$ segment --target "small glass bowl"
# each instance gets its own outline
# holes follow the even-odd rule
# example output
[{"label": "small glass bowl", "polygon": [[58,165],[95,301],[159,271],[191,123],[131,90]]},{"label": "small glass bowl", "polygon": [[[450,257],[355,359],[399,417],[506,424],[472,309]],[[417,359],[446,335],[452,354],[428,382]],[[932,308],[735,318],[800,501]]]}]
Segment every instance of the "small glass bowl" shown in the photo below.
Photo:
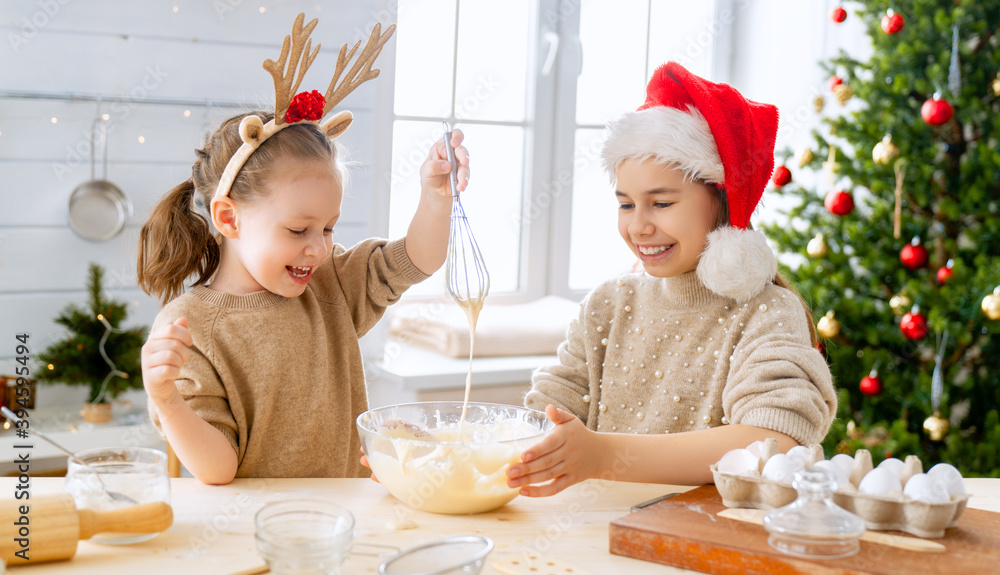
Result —
[{"label": "small glass bowl", "polygon": [[382,563],[379,568],[380,575],[474,575],[479,573],[487,556],[495,546],[491,538],[482,536],[459,536],[432,542],[402,552]]},{"label": "small glass bowl", "polygon": [[355,522],[353,515],[348,509],[328,501],[317,499],[299,499],[268,502],[255,515],[255,536],[257,549],[275,575],[331,575],[338,572],[351,547]]},{"label": "small glass bowl", "polygon": [[[167,465],[167,455],[163,451],[141,447],[113,447],[95,449],[78,452],[75,457],[87,464],[83,465],[71,459],[67,461],[66,490],[73,498],[77,508],[106,511],[124,508],[132,505],[159,502],[170,503],[170,482]],[[159,533],[100,533],[93,536],[90,540],[96,543],[109,544],[131,544],[155,538]],[[117,499],[108,494],[119,494]]]}]

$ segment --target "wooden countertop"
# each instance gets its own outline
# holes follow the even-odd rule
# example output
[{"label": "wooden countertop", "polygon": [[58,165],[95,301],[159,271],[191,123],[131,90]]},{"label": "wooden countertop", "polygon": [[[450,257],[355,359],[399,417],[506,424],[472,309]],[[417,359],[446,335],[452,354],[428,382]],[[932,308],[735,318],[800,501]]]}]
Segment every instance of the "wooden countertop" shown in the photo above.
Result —
[{"label": "wooden countertop", "polygon": [[[538,499],[519,497],[498,511],[470,516],[444,516],[410,510],[386,492],[383,487],[367,479],[239,479],[226,486],[205,486],[195,479],[172,479],[172,504],[175,516],[173,527],[152,540],[129,546],[104,546],[81,540],[73,560],[13,568],[9,571],[37,575],[70,573],[84,575],[100,573],[214,575],[236,574],[264,565],[254,546],[253,514],[266,502],[279,499],[325,498],[349,508],[356,517],[355,543],[388,544],[402,549],[454,535],[486,535],[493,539],[496,546],[481,574],[499,574],[488,561],[502,554],[539,552],[559,559],[594,575],[626,572],[632,575],[672,573],[687,571],[609,554],[608,522],[627,513],[632,505],[661,495],[691,489],[679,486],[623,483],[592,480],[574,486],[553,497]],[[1000,479],[967,479],[971,507],[1000,512]],[[381,558],[352,554],[341,569],[341,574],[377,573]],[[31,496],[65,492],[63,478],[31,478]],[[0,477],[0,493],[13,495],[17,479]],[[407,517],[417,528],[396,531],[391,525]]]}]

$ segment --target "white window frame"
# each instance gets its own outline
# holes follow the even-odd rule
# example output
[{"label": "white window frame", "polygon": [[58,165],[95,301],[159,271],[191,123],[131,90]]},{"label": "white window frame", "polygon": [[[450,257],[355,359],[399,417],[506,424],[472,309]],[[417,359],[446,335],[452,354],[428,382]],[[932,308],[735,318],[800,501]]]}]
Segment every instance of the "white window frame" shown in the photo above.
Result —
[{"label": "white window frame", "polygon": [[[577,128],[600,128],[604,126],[577,125],[576,120],[576,89],[583,56],[579,38],[580,0],[536,0],[537,16],[529,36],[534,38],[536,50],[529,52],[528,107],[525,122],[484,121],[454,118],[454,97],[450,118],[440,118],[454,123],[520,126],[525,129],[525,155],[523,182],[527,193],[523,194],[522,215],[527,221],[522,227],[518,290],[510,293],[490,293],[491,303],[511,304],[527,302],[547,295],[557,295],[579,301],[590,290],[574,290],[569,288],[569,266],[575,132]],[[714,2],[718,31],[711,46],[712,80],[725,83],[730,77],[730,63],[736,10],[748,0],[708,0]],[[394,111],[395,58],[390,58],[382,69],[375,109],[393,109],[393,113],[377,115],[376,150],[392,150],[393,122],[397,120],[435,120],[427,117],[397,116]],[[388,231],[390,187],[389,179],[376,176],[376,195],[384,201],[373,202],[372,225],[377,232],[384,234]],[[375,175],[391,173],[391,153],[378,154],[373,170]],[[551,50],[556,56],[547,75],[542,71]],[[436,298],[411,298],[415,301]],[[395,43],[387,49],[395,51]],[[647,46],[650,32],[647,25]],[[647,79],[652,70],[646,69]]]}]

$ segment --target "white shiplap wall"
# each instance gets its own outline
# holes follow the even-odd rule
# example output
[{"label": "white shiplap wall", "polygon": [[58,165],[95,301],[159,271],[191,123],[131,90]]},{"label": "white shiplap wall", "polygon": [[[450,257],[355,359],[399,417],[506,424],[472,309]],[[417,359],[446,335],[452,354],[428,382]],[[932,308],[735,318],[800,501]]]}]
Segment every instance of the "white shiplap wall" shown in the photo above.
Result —
[{"label": "white shiplap wall", "polygon": [[[97,262],[108,268],[107,284],[116,297],[132,303],[129,324],[150,325],[160,306],[135,287],[136,238],[147,214],[165,192],[189,177],[195,150],[222,119],[243,110],[232,107],[159,105],[155,99],[237,102],[247,108],[274,106],[272,78],[260,65],[265,58],[277,59],[282,41],[299,11],[321,20],[312,37],[324,45],[300,88],[324,90],[330,81],[340,44],[366,38],[374,23],[394,21],[388,0],[331,0],[264,2],[179,0],[150,2],[61,0],[0,0],[0,90],[129,97],[129,103],[102,103],[100,111],[109,114],[108,177],[131,198],[136,212],[123,234],[108,242],[90,242],[77,237],[67,225],[67,202],[74,187],[90,178],[89,131],[98,111],[97,102],[0,98],[0,372],[11,372],[16,333],[30,332],[33,354],[64,333],[52,320],[68,302],[85,302],[83,287],[89,262]],[[352,94],[340,107],[354,111],[355,122],[341,140],[355,163],[336,240],[345,245],[386,231],[384,178],[371,177],[385,170],[391,137],[391,90],[373,84],[392,81],[394,43],[392,39],[378,60],[383,76]]]}]

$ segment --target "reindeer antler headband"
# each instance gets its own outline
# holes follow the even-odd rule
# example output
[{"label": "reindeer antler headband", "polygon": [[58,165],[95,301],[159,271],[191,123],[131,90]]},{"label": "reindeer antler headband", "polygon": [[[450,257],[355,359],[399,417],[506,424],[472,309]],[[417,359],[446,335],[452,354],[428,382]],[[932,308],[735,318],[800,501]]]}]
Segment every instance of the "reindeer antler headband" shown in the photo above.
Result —
[{"label": "reindeer antler headband", "polygon": [[[360,85],[379,76],[379,69],[372,69],[372,65],[395,30],[395,25],[391,25],[381,34],[381,24],[375,24],[368,41],[351,68],[344,74],[346,68],[357,52],[360,45],[360,40],[348,51],[347,43],[341,47],[333,77],[325,93],[321,94],[316,90],[295,94],[306,72],[318,54],[321,44],[312,47],[311,33],[318,23],[317,18],[304,25],[304,12],[296,16],[291,35],[285,37],[278,61],[265,60],[262,67],[273,76],[275,89],[274,119],[264,123],[257,115],[249,115],[240,122],[239,131],[243,143],[229,161],[221,177],[212,204],[220,197],[227,196],[238,173],[249,157],[262,143],[282,129],[297,123],[311,123],[319,126],[329,139],[335,138],[346,130],[354,118],[350,111],[341,111],[325,121],[321,121],[333,108]],[[343,81],[337,84],[343,74]]]}]

